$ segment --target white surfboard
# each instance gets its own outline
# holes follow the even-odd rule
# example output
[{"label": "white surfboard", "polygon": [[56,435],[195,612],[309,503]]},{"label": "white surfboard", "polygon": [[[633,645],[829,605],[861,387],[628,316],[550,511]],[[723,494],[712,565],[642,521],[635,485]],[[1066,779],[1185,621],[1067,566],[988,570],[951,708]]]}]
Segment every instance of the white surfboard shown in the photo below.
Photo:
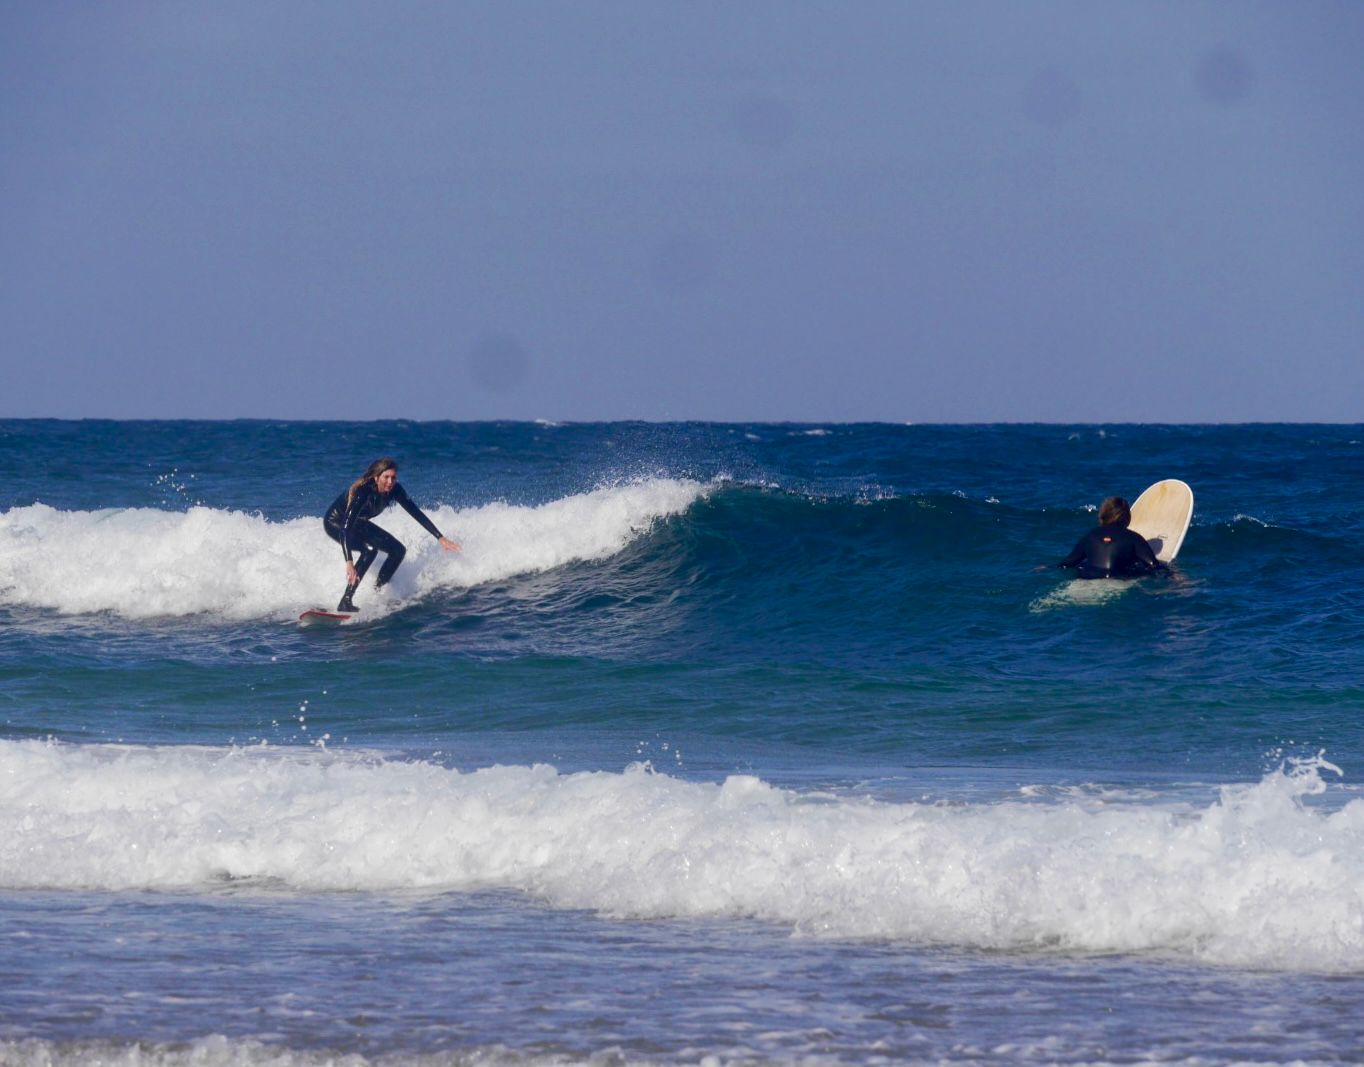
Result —
[{"label": "white surfboard", "polygon": [[1147,539],[1158,560],[1167,563],[1174,560],[1181,547],[1192,518],[1194,499],[1191,488],[1180,479],[1165,479],[1147,488],[1131,506],[1131,521],[1128,528]]}]

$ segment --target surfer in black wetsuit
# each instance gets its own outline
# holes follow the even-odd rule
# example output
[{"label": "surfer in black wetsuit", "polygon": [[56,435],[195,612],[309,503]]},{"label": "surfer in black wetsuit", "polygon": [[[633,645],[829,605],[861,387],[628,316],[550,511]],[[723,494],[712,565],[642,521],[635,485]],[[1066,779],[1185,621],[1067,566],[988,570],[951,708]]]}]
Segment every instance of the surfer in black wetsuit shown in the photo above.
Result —
[{"label": "surfer in black wetsuit", "polygon": [[1159,562],[1146,539],[1128,528],[1131,516],[1126,499],[1114,496],[1106,499],[1099,509],[1099,526],[1080,539],[1067,557],[1056,565],[1061,568],[1075,568],[1079,578],[1133,578],[1166,568]]},{"label": "surfer in black wetsuit", "polygon": [[[395,501],[448,551],[458,551],[460,546],[442,535],[434,524],[409,497],[397,480],[397,462],[386,457],[373,462],[362,476],[332,503],[324,516],[324,528],[329,537],[341,545],[346,565],[347,585],[336,611],[351,613],[358,611],[352,600],[353,595],[379,551],[385,552],[386,558],[377,577],[376,587],[381,587],[391,579],[405,557],[405,546],[394,537],[371,521]],[[352,558],[353,551],[358,551],[358,560]]]}]

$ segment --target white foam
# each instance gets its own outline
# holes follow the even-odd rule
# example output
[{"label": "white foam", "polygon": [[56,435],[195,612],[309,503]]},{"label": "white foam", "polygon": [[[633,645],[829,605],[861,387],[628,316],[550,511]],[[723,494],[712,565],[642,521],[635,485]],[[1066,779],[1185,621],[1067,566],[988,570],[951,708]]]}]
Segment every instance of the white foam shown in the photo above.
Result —
[{"label": "white foam", "polygon": [[1106,578],[1086,579],[1069,579],[1031,602],[1028,609],[1034,613],[1076,606],[1096,606],[1108,603],[1135,586],[1132,580]]},{"label": "white foam", "polygon": [[818,937],[891,939],[988,949],[1165,953],[1219,964],[1364,973],[1364,799],[1329,806],[1303,799],[1326,789],[1324,762],[1287,767],[1253,784],[1227,789],[1204,806],[1065,797],[986,804],[891,803],[788,792],[744,775],[717,784],[689,782],[636,766],[619,773],[559,774],[552,766],[495,766],[464,774],[435,764],[317,750],[161,748],[0,741],[0,889],[208,889],[237,879],[303,891],[350,891],[514,889],[556,906],[625,917],[754,917]]},{"label": "white foam", "polygon": [[[623,1057],[616,1049],[581,1056],[525,1053],[498,1045],[436,1052],[379,1053],[371,1057],[355,1052],[339,1052],[328,1049],[293,1048],[255,1040],[214,1035],[187,1042],[121,1041],[101,1040],[53,1041],[40,1039],[0,1040],[0,1063],[7,1067],[221,1067],[576,1067],[646,1067],[652,1061]],[[703,1067],[724,1067],[724,1062],[713,1056],[699,1060]]]},{"label": "white foam", "polygon": [[[129,619],[206,614],[232,620],[292,616],[305,606],[334,603],[345,580],[341,555],[316,516],[274,523],[258,515],[195,506],[183,512],[146,509],[59,511],[41,503],[0,513],[0,604],[45,608],[68,614],[111,612]],[[397,507],[385,513],[380,523],[408,546],[408,556],[391,587],[376,597],[371,584],[364,585],[366,612],[380,612],[437,589],[455,589],[580,561],[608,558],[661,519],[684,511],[708,489],[695,481],[654,479],[572,496],[534,507],[494,503],[471,509],[433,508],[428,512],[441,530],[462,544],[461,554],[445,554],[430,536]]]}]

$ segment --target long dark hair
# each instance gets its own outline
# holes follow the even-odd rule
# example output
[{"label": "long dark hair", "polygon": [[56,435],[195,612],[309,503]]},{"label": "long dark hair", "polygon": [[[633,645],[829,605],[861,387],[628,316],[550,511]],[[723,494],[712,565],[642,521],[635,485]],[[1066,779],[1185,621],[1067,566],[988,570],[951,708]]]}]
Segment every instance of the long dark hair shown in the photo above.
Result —
[{"label": "long dark hair", "polygon": [[351,485],[347,495],[347,507],[351,503],[356,492],[367,483],[375,481],[379,475],[390,469],[396,470],[398,465],[396,459],[389,457],[381,457],[370,464],[362,476]]}]

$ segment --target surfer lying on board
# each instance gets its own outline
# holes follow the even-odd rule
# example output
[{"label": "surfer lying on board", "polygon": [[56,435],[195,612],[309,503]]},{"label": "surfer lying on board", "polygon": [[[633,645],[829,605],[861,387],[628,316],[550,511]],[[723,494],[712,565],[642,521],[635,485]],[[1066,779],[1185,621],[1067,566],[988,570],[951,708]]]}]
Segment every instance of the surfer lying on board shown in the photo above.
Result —
[{"label": "surfer lying on board", "polygon": [[1166,567],[1157,560],[1146,539],[1128,528],[1131,518],[1130,506],[1123,497],[1113,496],[1104,500],[1099,510],[1099,526],[1082,537],[1069,554],[1056,565],[1061,568],[1075,568],[1079,578],[1125,578],[1138,577]]},{"label": "surfer lying on board", "polygon": [[[405,546],[390,534],[370,521],[395,501],[448,551],[458,551],[460,546],[442,535],[434,524],[409,497],[397,480],[397,460],[385,457],[373,462],[361,477],[332,503],[324,518],[324,528],[329,537],[341,545],[346,567],[347,585],[336,611],[350,613],[357,612],[352,597],[379,551],[387,555],[377,577],[376,588],[386,585],[405,557]],[[358,561],[352,558],[352,550],[358,550]]]}]

